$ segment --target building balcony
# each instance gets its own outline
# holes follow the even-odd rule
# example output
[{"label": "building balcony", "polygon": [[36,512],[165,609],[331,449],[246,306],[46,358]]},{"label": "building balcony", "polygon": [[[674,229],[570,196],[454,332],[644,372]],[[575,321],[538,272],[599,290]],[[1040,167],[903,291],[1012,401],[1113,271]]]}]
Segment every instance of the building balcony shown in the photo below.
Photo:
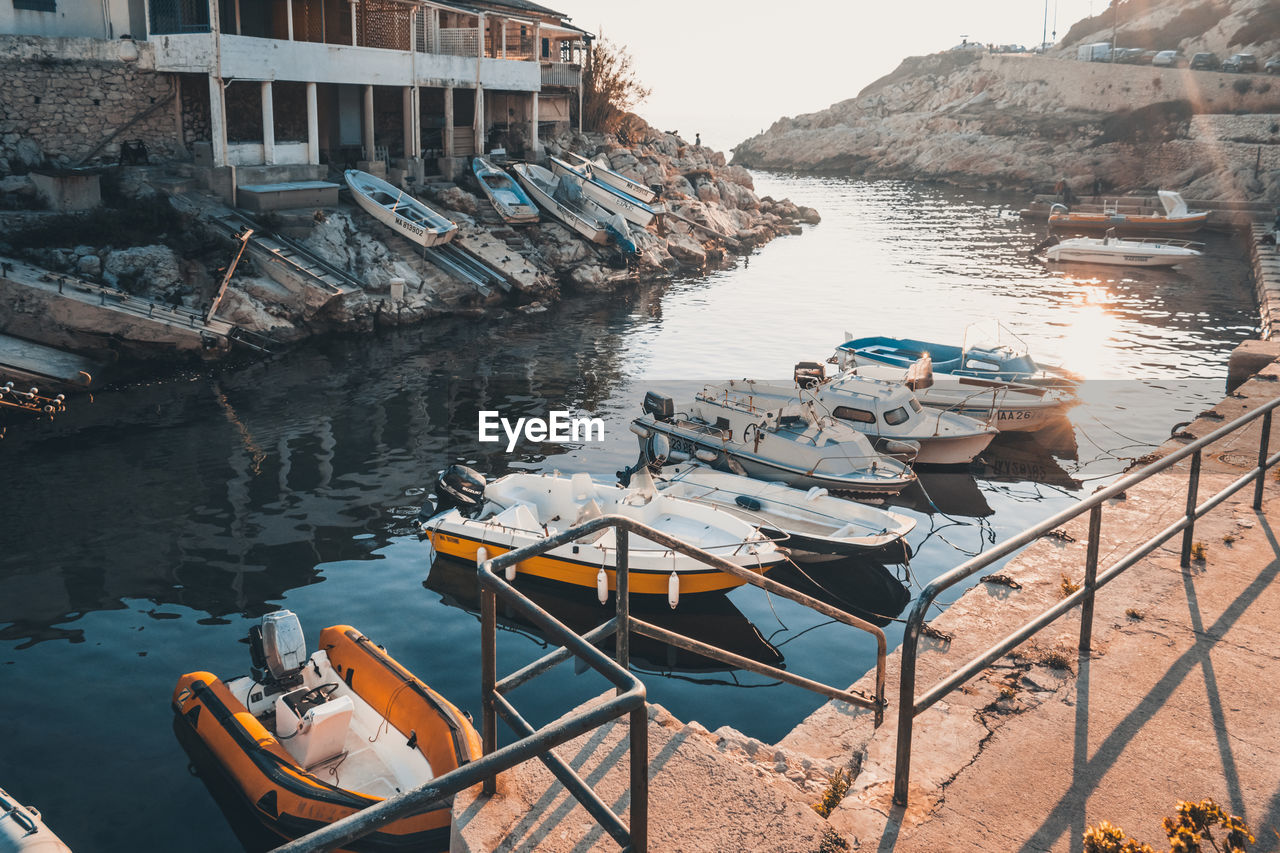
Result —
[{"label": "building balcony", "polygon": [[548,87],[581,88],[581,66],[575,63],[543,62],[541,66],[541,84],[544,88]]}]

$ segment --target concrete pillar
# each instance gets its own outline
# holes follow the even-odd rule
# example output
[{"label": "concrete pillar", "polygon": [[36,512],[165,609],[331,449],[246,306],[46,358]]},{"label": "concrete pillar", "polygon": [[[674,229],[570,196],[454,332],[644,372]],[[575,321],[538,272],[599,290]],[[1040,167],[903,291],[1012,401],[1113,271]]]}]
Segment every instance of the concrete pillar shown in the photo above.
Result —
[{"label": "concrete pillar", "polygon": [[475,136],[475,149],[478,154],[485,154],[485,132],[486,128],[485,117],[484,90],[483,86],[477,85],[475,92],[475,104],[473,128]]},{"label": "concrete pillar", "polygon": [[541,146],[538,133],[539,123],[539,93],[535,91],[531,95],[531,112],[530,129],[531,149],[533,153],[533,159],[537,160],[541,158]]},{"label": "concrete pillar", "polygon": [[362,129],[363,135],[362,139],[365,159],[371,161],[377,159],[375,155],[374,114],[374,94],[372,85],[365,85],[364,90],[363,117]]},{"label": "concrete pillar", "polygon": [[412,148],[413,152],[412,156],[421,158],[422,154],[421,113],[421,88],[415,84],[412,88]]},{"label": "concrete pillar", "polygon": [[275,147],[273,97],[273,87],[271,81],[262,81],[261,86],[261,102],[262,108],[263,142],[264,164],[271,165],[276,163]]},{"label": "concrete pillar", "polygon": [[211,136],[213,163],[214,167],[224,167],[228,165],[228,146],[227,137],[224,87],[221,79],[210,75],[209,79]]},{"label": "concrete pillar", "polygon": [[287,36],[290,41],[294,40],[293,0],[285,0],[286,10]]},{"label": "concrete pillar", "polygon": [[507,57],[507,25],[508,21],[504,18],[501,24],[501,47],[500,54],[501,58],[506,59]]},{"label": "concrete pillar", "polygon": [[445,118],[443,142],[443,156],[447,158],[454,156],[453,136],[454,132],[454,89],[451,85],[444,88],[444,108]]},{"label": "concrete pillar", "polygon": [[541,39],[540,24],[535,22],[533,30],[534,52],[534,62],[541,62],[542,58],[541,45]]},{"label": "concrete pillar", "polygon": [[358,33],[357,6],[354,0],[350,3],[351,16],[351,42],[352,46],[358,46]]},{"label": "concrete pillar", "polygon": [[308,162],[312,165],[319,165],[320,145],[319,140],[318,117],[317,84],[313,82],[307,82],[306,87],[307,121],[308,133]]},{"label": "concrete pillar", "polygon": [[415,124],[414,95],[414,87],[405,85],[402,89],[403,133],[403,149],[405,158],[417,156],[417,152],[414,149],[414,128]]},{"label": "concrete pillar", "polygon": [[435,7],[431,7],[431,31],[429,37],[429,50],[433,53],[440,53],[440,46],[439,42],[440,34],[440,10]]},{"label": "concrete pillar", "polygon": [[241,9],[240,0],[235,0],[234,12],[235,14],[235,31],[237,35],[240,35],[242,31],[241,26]]},{"label": "concrete pillar", "polygon": [[485,55],[485,40],[486,18],[485,13],[479,13],[477,17],[478,24],[477,29],[478,33],[477,76],[478,77],[479,60],[483,59]]}]

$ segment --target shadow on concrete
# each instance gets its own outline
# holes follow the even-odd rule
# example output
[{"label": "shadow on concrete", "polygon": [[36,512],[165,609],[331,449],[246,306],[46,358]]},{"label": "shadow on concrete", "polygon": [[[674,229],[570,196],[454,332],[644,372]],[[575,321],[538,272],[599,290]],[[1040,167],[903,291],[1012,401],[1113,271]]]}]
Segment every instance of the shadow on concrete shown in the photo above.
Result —
[{"label": "shadow on concrete", "polygon": [[[1211,709],[1219,740],[1233,810],[1243,813],[1243,800],[1234,760],[1227,742],[1225,722],[1209,655],[1212,650],[1264,590],[1280,576],[1280,546],[1264,514],[1256,513],[1256,518],[1276,557],[1229,605],[1215,623],[1205,630],[1200,619],[1197,601],[1189,572],[1183,572],[1192,622],[1196,636],[1195,644],[1180,656],[1140,702],[1108,735],[1091,758],[1080,760],[1087,751],[1087,729],[1082,733],[1078,723],[1076,737],[1077,760],[1074,769],[1072,786],[1033,834],[1019,849],[1019,853],[1035,853],[1050,848],[1064,832],[1076,832],[1077,840],[1083,831],[1083,817],[1088,798],[1137,733],[1163,706],[1192,671],[1198,666],[1204,670]],[[1087,692],[1079,697],[1077,721],[1087,711]],[[1073,839],[1071,850],[1080,850]]]}]

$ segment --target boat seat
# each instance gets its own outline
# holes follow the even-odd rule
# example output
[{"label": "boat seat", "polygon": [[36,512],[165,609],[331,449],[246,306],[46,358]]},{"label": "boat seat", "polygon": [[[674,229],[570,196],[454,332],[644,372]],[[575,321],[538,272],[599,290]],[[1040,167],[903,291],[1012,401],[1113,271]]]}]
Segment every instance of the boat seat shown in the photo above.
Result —
[{"label": "boat seat", "polygon": [[596,485],[588,473],[580,472],[572,475],[570,482],[572,498],[574,502],[594,501],[597,494]]},{"label": "boat seat", "polygon": [[543,533],[543,528],[535,513],[528,504],[521,502],[509,507],[491,518],[493,523],[524,532],[539,534]]},{"label": "boat seat", "polygon": [[[279,697],[276,704],[276,731],[290,755],[306,770],[342,755],[355,705],[348,695],[332,697],[321,704],[305,707],[303,716],[299,718],[295,711],[297,695],[307,692],[305,688]],[[288,700],[294,696],[294,703]]]},{"label": "boat seat", "polygon": [[[576,527],[604,514],[602,508],[596,500],[592,498],[587,500],[582,506],[570,527]],[[603,528],[574,541],[580,544],[593,544],[608,533],[608,528]]]}]

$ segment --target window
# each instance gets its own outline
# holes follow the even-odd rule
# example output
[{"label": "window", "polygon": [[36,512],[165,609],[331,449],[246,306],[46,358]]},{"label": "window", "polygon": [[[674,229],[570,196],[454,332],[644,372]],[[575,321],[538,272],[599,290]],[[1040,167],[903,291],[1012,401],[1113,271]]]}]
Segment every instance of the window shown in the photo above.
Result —
[{"label": "window", "polygon": [[13,8],[16,10],[23,10],[54,13],[52,12],[56,12],[56,0],[13,0]]},{"label": "window", "polygon": [[916,412],[919,413],[922,409],[921,405],[916,398],[913,397],[910,401],[911,408]]},{"label": "window", "polygon": [[843,406],[837,406],[833,412],[834,416],[839,419],[864,423],[875,423],[875,418],[873,413],[869,411]]},{"label": "window", "polygon": [[888,425],[895,426],[903,423],[908,420],[909,416],[905,407],[898,407],[884,414],[884,420]]}]

